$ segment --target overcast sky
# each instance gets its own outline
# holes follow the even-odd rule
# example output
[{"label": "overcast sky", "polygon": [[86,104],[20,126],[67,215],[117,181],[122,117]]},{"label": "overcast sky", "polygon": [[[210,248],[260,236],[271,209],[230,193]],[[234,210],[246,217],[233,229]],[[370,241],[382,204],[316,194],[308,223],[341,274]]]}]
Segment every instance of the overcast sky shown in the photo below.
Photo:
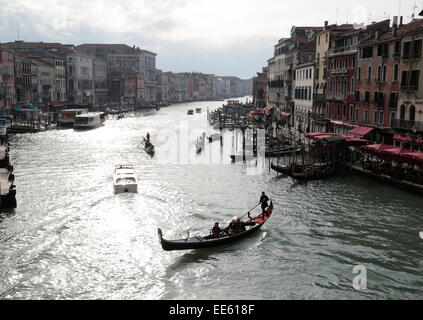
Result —
[{"label": "overcast sky", "polygon": [[34,1],[22,0],[0,0],[0,42],[15,41],[18,37],[18,30],[20,40],[70,43],[78,45],[84,43],[125,43],[131,46],[135,45],[157,53],[157,67],[165,71],[184,72],[195,71],[220,75],[232,75],[244,78],[250,78],[265,65],[273,53],[273,47],[280,38],[288,37],[292,25],[322,26],[326,19],[331,23],[368,23],[401,14],[406,22],[410,21],[414,6],[416,15],[423,9],[423,0],[328,0],[324,1],[298,0],[289,1],[277,0],[130,0],[123,1],[111,0],[38,0]]}]

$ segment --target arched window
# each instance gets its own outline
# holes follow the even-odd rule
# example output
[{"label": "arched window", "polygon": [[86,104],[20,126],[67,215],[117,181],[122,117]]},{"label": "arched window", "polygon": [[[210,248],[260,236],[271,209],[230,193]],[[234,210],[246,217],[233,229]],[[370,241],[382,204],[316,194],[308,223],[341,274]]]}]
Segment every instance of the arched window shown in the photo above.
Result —
[{"label": "arched window", "polygon": [[343,93],[346,94],[347,93],[348,83],[348,79],[346,78],[344,78],[344,82]]},{"label": "arched window", "polygon": [[377,80],[380,81],[382,80],[382,67],[380,66],[378,66],[377,76]]},{"label": "arched window", "polygon": [[352,77],[351,82],[351,91],[349,92],[354,93],[355,93],[355,79],[356,78]]},{"label": "arched window", "polygon": [[403,105],[401,105],[400,110],[400,120],[405,120],[405,106]]},{"label": "arched window", "polygon": [[383,73],[382,80],[385,84],[386,81],[387,73],[387,67],[385,64],[383,67]]},{"label": "arched window", "polygon": [[410,112],[409,119],[411,121],[415,121],[415,116],[416,110],[414,105],[413,104],[410,108]]},{"label": "arched window", "polygon": [[394,67],[393,79],[394,83],[396,81],[398,81],[399,71],[399,66],[397,63]]}]

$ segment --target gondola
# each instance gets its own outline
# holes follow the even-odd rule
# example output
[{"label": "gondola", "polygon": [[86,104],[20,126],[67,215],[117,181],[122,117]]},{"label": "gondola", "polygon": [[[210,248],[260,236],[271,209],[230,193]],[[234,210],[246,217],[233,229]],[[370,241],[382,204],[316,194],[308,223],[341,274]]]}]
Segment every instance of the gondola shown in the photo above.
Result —
[{"label": "gondola", "polygon": [[152,156],[155,154],[155,149],[154,145],[145,138],[143,140],[144,148],[145,152]]},{"label": "gondola", "polygon": [[302,172],[297,172],[292,174],[292,178],[302,181],[306,181],[319,180],[331,177],[336,173],[330,168],[322,169],[323,168],[318,168],[306,167],[304,171]]},{"label": "gondola", "polygon": [[263,225],[269,220],[272,215],[273,211],[273,202],[271,201],[269,208],[266,210],[268,215],[263,219],[261,215],[254,219],[250,220],[246,225],[247,230],[236,234],[228,235],[225,230],[220,236],[216,237],[210,235],[203,237],[193,237],[185,239],[177,240],[165,240],[161,229],[158,229],[158,233],[160,242],[162,246],[163,250],[167,251],[184,250],[199,249],[210,248],[220,246],[234,242],[244,238],[260,230]]}]

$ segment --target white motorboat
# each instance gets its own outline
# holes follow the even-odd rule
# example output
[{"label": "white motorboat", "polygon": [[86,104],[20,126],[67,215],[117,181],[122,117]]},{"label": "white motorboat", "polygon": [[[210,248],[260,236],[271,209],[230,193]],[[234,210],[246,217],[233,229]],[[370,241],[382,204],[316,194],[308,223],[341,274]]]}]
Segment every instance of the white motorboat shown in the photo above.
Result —
[{"label": "white motorboat", "polygon": [[137,177],[133,165],[119,165],[115,167],[115,171],[113,180],[114,184],[114,193],[138,193],[138,188]]}]

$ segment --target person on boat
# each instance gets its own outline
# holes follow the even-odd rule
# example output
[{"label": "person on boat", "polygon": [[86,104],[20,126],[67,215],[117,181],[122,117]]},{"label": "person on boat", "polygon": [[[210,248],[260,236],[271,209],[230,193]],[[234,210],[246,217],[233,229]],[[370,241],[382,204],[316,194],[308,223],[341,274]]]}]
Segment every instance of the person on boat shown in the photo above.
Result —
[{"label": "person on boat", "polygon": [[235,216],[229,225],[228,230],[228,234],[234,234],[238,232],[239,232],[237,228],[237,226],[236,222],[238,218],[236,217]]},{"label": "person on boat", "polygon": [[265,193],[266,192],[262,192],[262,196],[261,196],[260,200],[262,211],[263,219],[269,214],[266,211],[269,205],[268,203],[269,199]]},{"label": "person on boat", "polygon": [[150,135],[148,132],[146,137],[148,142],[150,142]]},{"label": "person on boat", "polygon": [[219,222],[216,222],[215,225],[212,230],[212,236],[214,237],[218,237],[220,234],[222,230],[221,229],[219,225]]},{"label": "person on boat", "polygon": [[238,232],[242,232],[246,231],[245,223],[240,220],[242,219],[238,218],[235,223],[235,228]]}]

